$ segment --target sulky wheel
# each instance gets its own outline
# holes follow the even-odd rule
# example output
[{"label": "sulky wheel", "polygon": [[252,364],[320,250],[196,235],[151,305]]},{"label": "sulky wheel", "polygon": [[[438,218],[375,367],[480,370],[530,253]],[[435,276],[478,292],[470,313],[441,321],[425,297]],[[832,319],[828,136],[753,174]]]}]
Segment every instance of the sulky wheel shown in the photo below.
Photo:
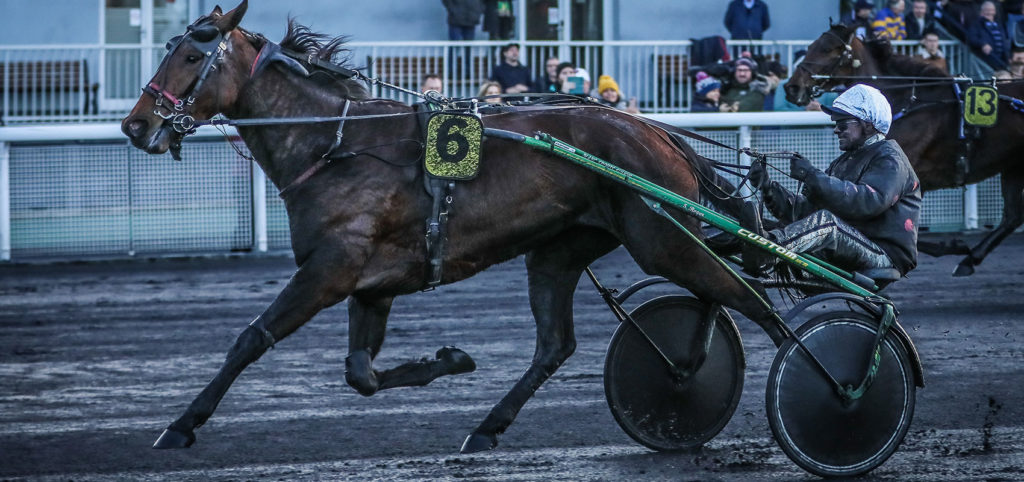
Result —
[{"label": "sulky wheel", "polygon": [[[879,466],[893,454],[907,433],[913,416],[916,389],[913,374],[906,350],[891,330],[883,340],[881,360],[876,378],[861,398],[850,401],[843,400],[828,379],[793,339],[787,340],[776,355],[767,380],[766,408],[772,432],[786,455],[802,468],[819,476],[851,476],[865,473]],[[864,313],[842,311],[822,314],[802,325],[795,333],[840,384],[858,386],[864,377],[876,337],[878,322]]]},{"label": "sulky wheel", "polygon": [[[607,353],[604,374],[605,391],[610,410],[621,428],[636,441],[654,450],[675,451],[698,448],[719,433],[732,416],[742,393],[745,363],[741,341],[735,325],[727,312],[720,308],[716,317],[709,350],[705,359],[694,372],[681,377],[673,375],[667,363],[636,328],[628,321],[621,323],[611,339]],[[675,295],[656,298],[641,305],[630,314],[667,357],[680,368],[692,368],[694,358],[701,352],[704,338],[703,321],[707,316],[708,305],[692,297]]]}]

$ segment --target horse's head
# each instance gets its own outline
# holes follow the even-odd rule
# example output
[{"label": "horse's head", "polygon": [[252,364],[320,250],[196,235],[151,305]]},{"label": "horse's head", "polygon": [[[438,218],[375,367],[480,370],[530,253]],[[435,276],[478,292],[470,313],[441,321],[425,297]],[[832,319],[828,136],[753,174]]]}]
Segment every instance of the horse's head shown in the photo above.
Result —
[{"label": "horse's head", "polygon": [[855,36],[855,32],[852,28],[839,24],[833,25],[810,45],[803,60],[795,69],[785,86],[787,100],[798,105],[807,105],[813,96],[819,93],[821,89],[829,88],[839,83],[832,79],[814,79],[814,75],[835,76],[851,76],[860,67],[862,60],[855,54],[855,48],[861,47],[860,42]]},{"label": "horse's head", "polygon": [[167,41],[167,52],[154,76],[143,89],[143,93],[131,112],[122,122],[122,130],[136,147],[152,154],[164,153],[170,149],[177,159],[181,140],[197,120],[205,120],[221,112],[230,111],[248,74],[247,70],[257,51],[240,31],[236,29],[248,8],[245,0],[234,9],[224,14],[218,6],[208,15],[202,17],[189,26],[185,33]]}]

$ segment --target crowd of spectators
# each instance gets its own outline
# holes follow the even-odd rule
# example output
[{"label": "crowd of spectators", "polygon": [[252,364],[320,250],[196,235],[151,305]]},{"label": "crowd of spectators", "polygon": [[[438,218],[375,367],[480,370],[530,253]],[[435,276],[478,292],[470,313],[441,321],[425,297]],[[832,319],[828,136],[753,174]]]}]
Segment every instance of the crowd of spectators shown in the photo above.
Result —
[{"label": "crowd of spectators", "polygon": [[[949,66],[939,44],[941,39],[962,41],[1001,78],[1024,78],[1024,0],[844,0],[849,12],[844,21],[862,39],[915,40],[921,42],[913,55],[948,74]],[[694,79],[692,112],[746,112],[768,110],[820,110],[822,102],[827,106],[834,95],[827,95],[804,107],[790,104],[782,94],[788,72],[777,60],[757,58],[745,51],[740,57],[709,72],[699,71]],[[595,89],[589,73],[582,67],[555,57],[546,57],[543,73],[532,79],[530,67],[521,62],[519,46],[513,43],[502,47],[500,62],[491,69],[488,83],[481,87],[481,94],[496,83],[502,94],[559,93],[591,97],[596,101],[628,112],[638,112],[635,98],[626,99],[617,82],[610,75],[599,75]],[[771,26],[768,3],[764,0],[730,0],[722,22],[734,40],[759,40]],[[443,0],[449,11],[450,39],[473,39],[469,29],[475,26],[484,10],[499,4],[503,17],[512,15],[505,2],[473,0]],[[795,68],[803,58],[798,53],[790,67]]]},{"label": "crowd of spectators", "polygon": [[[860,39],[915,40],[921,42],[913,56],[949,74],[949,65],[939,45],[941,39],[963,41],[983,61],[994,69],[993,77],[1009,79],[1024,79],[1024,0],[880,0],[878,5],[872,0],[848,0],[849,12],[843,21]],[[790,104],[783,95],[787,72],[758,65],[758,60],[745,51],[738,59],[699,71],[694,78],[692,112],[743,112],[767,110],[819,110],[822,104],[828,106],[837,94],[829,93],[803,107]],[[729,5],[724,22],[734,38],[758,38],[769,25],[767,6],[760,0],[753,1],[733,0]],[[754,17],[763,18],[763,30],[752,29]],[[802,59],[802,52],[798,52],[792,63],[794,69]]]}]

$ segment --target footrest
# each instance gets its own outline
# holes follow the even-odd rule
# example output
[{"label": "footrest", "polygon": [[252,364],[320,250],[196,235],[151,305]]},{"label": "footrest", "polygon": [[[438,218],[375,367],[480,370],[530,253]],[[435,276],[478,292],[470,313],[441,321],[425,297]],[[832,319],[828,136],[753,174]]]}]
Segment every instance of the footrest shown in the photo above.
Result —
[{"label": "footrest", "polygon": [[880,289],[891,283],[900,279],[901,275],[897,269],[893,268],[874,268],[870,269],[859,270],[856,274],[866,277],[873,281]]}]

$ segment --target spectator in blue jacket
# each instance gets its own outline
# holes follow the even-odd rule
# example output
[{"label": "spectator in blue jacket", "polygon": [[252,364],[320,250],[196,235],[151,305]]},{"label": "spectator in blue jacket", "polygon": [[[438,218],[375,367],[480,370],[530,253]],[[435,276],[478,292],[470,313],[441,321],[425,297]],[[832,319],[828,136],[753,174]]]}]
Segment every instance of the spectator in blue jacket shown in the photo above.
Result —
[{"label": "spectator in blue jacket", "polygon": [[968,44],[979,53],[980,58],[995,69],[1006,69],[1009,49],[1009,40],[1001,25],[996,19],[996,5],[991,1],[985,1],[980,7],[980,17],[968,28]]},{"label": "spectator in blue jacket", "polygon": [[761,40],[765,31],[770,28],[770,20],[768,7],[763,0],[732,0],[728,7],[724,20],[724,24],[729,31],[733,40]]}]

